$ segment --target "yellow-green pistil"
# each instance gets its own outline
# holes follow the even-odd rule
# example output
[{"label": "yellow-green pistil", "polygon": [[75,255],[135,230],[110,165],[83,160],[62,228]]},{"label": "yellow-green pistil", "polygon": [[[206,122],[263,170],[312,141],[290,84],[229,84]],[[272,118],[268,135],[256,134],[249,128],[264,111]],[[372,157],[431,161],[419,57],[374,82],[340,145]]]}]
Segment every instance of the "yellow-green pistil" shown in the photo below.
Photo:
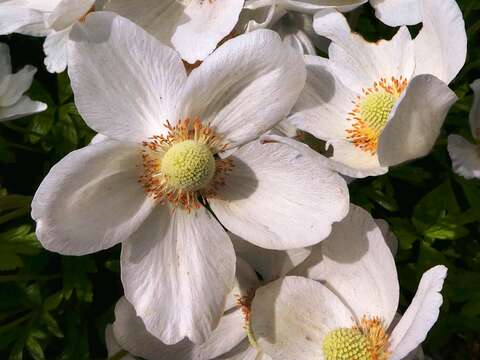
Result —
[{"label": "yellow-green pistil", "polygon": [[358,329],[341,328],[332,331],[324,338],[323,349],[326,360],[371,360],[367,339]]},{"label": "yellow-green pistil", "polygon": [[347,120],[352,122],[352,126],[346,130],[347,134],[346,138],[352,142],[357,147],[373,155],[376,154],[378,142],[380,135],[387,123],[390,115],[401,94],[407,86],[407,80],[400,76],[400,78],[382,79],[378,82],[374,83],[373,87],[366,89],[362,89],[363,95],[357,97],[353,110],[349,114]]},{"label": "yellow-green pistil", "polygon": [[209,185],[214,176],[216,167],[215,163],[215,159],[208,145],[191,140],[185,140],[185,141],[175,144],[167,151],[161,161],[161,171],[167,180],[169,185],[173,188],[188,191],[194,191],[199,190]]}]

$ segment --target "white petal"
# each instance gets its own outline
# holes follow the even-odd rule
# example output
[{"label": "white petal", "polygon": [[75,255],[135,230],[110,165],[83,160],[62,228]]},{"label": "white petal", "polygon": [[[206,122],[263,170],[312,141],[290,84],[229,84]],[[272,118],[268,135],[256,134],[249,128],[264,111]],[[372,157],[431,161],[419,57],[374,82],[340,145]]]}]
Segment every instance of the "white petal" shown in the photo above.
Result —
[{"label": "white petal", "polygon": [[166,45],[174,47],[171,43],[171,38],[179,24],[185,9],[185,5],[181,1],[175,0],[163,0],[160,2],[157,0],[109,0],[103,8],[107,11],[111,11],[129,19],[141,27],[154,36]]},{"label": "white petal", "polygon": [[391,231],[388,222],[382,219],[374,219],[376,224],[380,229],[387,245],[392,253],[393,256],[395,257],[397,253],[398,249],[398,240],[394,233]]},{"label": "white petal", "polygon": [[46,18],[46,23],[48,27],[53,29],[56,31],[60,31],[72,25],[86,15],[95,3],[95,0],[62,0],[57,6],[53,12]]},{"label": "white petal", "polygon": [[182,57],[188,62],[193,64],[198,60],[204,60],[216,48],[218,43],[224,38],[231,33],[237,22],[245,0],[216,0],[214,1],[191,1],[184,10],[184,15],[181,17],[176,30],[171,40],[173,44]]},{"label": "white petal", "polygon": [[480,79],[476,79],[470,86],[474,94],[474,98],[471,110],[469,116],[469,120],[472,136],[476,139],[480,139]]},{"label": "white petal", "polygon": [[68,255],[82,255],[105,249],[125,240],[141,225],[152,209],[154,202],[147,197],[138,181],[138,168],[142,165],[140,149],[135,146],[127,145],[108,140],[70,153],[52,168],[37,190],[32,203],[32,218],[37,221],[37,237],[46,249]]},{"label": "white petal", "polygon": [[305,87],[300,95],[288,120],[295,126],[310,133],[321,140],[344,139],[347,135],[346,130],[352,125],[347,119],[349,117],[348,113],[352,111],[353,107],[352,101],[354,101],[358,93],[345,86],[333,72],[330,67],[331,63],[326,59],[316,56],[306,56],[305,59],[307,66],[307,79]]},{"label": "white petal", "polygon": [[48,34],[46,38],[43,46],[46,57],[45,56],[44,62],[48,71],[52,73],[60,73],[66,70],[68,59],[68,42],[71,28],[67,28],[56,32],[52,32]]},{"label": "white petal", "polygon": [[378,156],[380,164],[384,166],[392,166],[427,155],[431,150],[439,134],[444,121],[450,108],[456,101],[457,97],[453,91],[449,89],[447,85],[432,75],[419,75],[412,79],[404,93],[397,102],[384,129],[381,134],[378,141]]},{"label": "white petal", "polygon": [[272,360],[268,355],[262,354],[260,355],[258,350],[251,345],[248,339],[244,339],[242,342],[230,351],[214,359],[217,360]]},{"label": "white petal", "polygon": [[5,83],[7,87],[5,92],[0,93],[0,107],[6,107],[11,106],[18,102],[22,96],[30,87],[33,81],[34,74],[36,73],[37,69],[31,65],[27,65],[19,71],[17,73],[8,75],[4,79]]},{"label": "white petal", "polygon": [[[105,340],[108,353],[108,357],[110,358],[123,351],[123,350],[118,343],[115,337],[113,330],[113,326],[110,324],[108,324],[105,331]],[[123,356],[117,360],[134,360],[134,358],[128,354],[124,356]]]},{"label": "white petal", "polygon": [[230,234],[237,256],[238,256],[247,261],[261,276],[263,281],[268,282],[275,280],[285,275],[291,270],[301,263],[310,255],[311,251],[309,248],[302,248],[285,251],[273,250],[265,249],[252,244],[233,234]]},{"label": "white petal", "polygon": [[283,44],[277,34],[269,30],[259,30],[236,37],[223,44],[196,69],[188,77],[184,95],[185,110],[184,117],[194,117],[198,116],[228,142],[229,147],[234,147],[254,139],[271,128],[285,117],[294,105],[305,83],[305,66],[302,56]]},{"label": "white petal", "polygon": [[7,121],[12,120],[23,117],[40,112],[46,110],[47,105],[41,102],[33,101],[26,96],[22,96],[18,102],[11,106],[7,107],[0,107],[0,121]]},{"label": "white petal", "polygon": [[373,43],[368,42],[356,33],[352,33],[344,16],[335,11],[327,10],[315,13],[313,26],[316,33],[332,40],[329,50],[329,57],[332,69],[346,86],[359,92],[363,88],[370,88],[382,78],[398,77],[401,75],[405,78],[410,78],[414,70],[415,64],[414,44],[406,27],[401,28],[390,41],[383,40]]},{"label": "white petal", "polygon": [[467,179],[480,178],[480,146],[472,144],[459,135],[449,135],[448,140],[448,151],[452,162],[452,166],[455,173],[466,178]]},{"label": "white petal", "polygon": [[332,163],[331,167],[344,175],[354,178],[363,178],[369,176],[375,176],[382,175],[388,172],[388,167],[381,165],[377,155],[373,155],[357,147],[352,142],[345,140],[332,140],[327,143],[333,147],[333,154],[330,159]]},{"label": "white petal", "polygon": [[371,317],[378,316],[382,318],[387,325],[393,320],[398,307],[399,291],[399,286],[395,264],[393,257],[380,230],[369,213],[363,209],[352,204],[348,215],[342,222],[334,224],[331,235],[324,241],[313,248],[312,254],[292,273],[320,281],[342,299],[359,321],[365,315]]},{"label": "white petal", "polygon": [[213,332],[210,337],[204,344],[196,345],[185,339],[178,343],[173,345],[166,345],[149,333],[141,319],[137,316],[133,307],[125,298],[120,299],[115,308],[115,321],[113,325],[115,336],[123,349],[127,350],[132,354],[139,356],[148,360],[187,360],[191,359],[204,360],[209,360],[228,351],[242,341],[247,336],[243,327],[244,320],[240,309],[229,313],[223,316],[218,326]]},{"label": "white petal", "polygon": [[416,24],[422,21],[422,0],[370,0],[371,5],[375,8],[375,13],[376,17],[389,26],[412,25]]},{"label": "white petal", "polygon": [[294,148],[303,155],[312,159],[312,161],[317,162],[322,166],[348,177],[357,178],[362,178],[368,176],[372,176],[381,175],[387,172],[389,168],[382,168],[378,163],[377,157],[371,155],[353,146],[353,144],[344,140],[331,140],[328,144],[333,146],[333,156],[329,158],[315,151],[305,144],[289,138],[275,135],[268,134],[261,137],[261,141],[270,141],[284,143]]},{"label": "white petal", "polygon": [[439,315],[439,309],[443,302],[443,298],[440,292],[447,274],[447,268],[444,266],[436,266],[424,273],[421,280],[414,298],[402,318],[393,331],[390,337],[391,360],[401,360],[424,341],[429,331],[436,321]]},{"label": "white petal", "polygon": [[84,25],[75,24],[69,44],[69,73],[74,91],[76,104],[87,124],[97,131],[114,139],[142,142],[151,136],[162,134],[165,130],[163,125],[167,119],[173,124],[179,119],[176,110],[176,100],[186,78],[186,72],[178,54],[171,49],[164,46],[136,25],[124,18],[105,12],[97,12],[88,16]]},{"label": "white petal", "polygon": [[215,214],[226,228],[246,240],[264,248],[283,250],[309,246],[317,243],[325,238],[330,232],[332,223],[341,220],[348,211],[348,191],[345,181],[337,174],[317,163],[309,157],[303,156],[293,148],[284,144],[272,143],[261,144],[258,140],[239,148],[232,157],[234,164],[233,170],[226,178],[226,185],[220,188],[216,197],[208,200]]},{"label": "white petal", "polygon": [[350,11],[363,4],[369,0],[283,0],[281,2],[283,6],[290,10],[295,11],[307,13],[314,13],[321,9],[330,8],[335,8],[339,11]]},{"label": "white petal", "polygon": [[16,32],[21,32],[26,27],[30,27],[35,24],[40,30],[46,31],[43,25],[43,21],[44,17],[42,13],[33,9],[30,9],[7,3],[8,4],[0,4],[1,8],[0,21],[0,35],[5,35],[10,34]]},{"label": "white petal", "polygon": [[3,81],[6,76],[11,74],[12,73],[11,62],[9,46],[7,44],[1,43],[0,44],[0,83]]},{"label": "white petal", "polygon": [[337,328],[353,326],[352,315],[337,296],[320,283],[301,277],[290,276],[276,281],[258,289],[252,303],[251,324],[254,335],[261,349],[273,358],[278,359],[310,360],[315,359],[324,360],[322,347],[324,335]]},{"label": "white petal", "polygon": [[233,288],[235,276],[235,255],[230,239],[219,223],[203,207],[189,213],[179,209],[172,214],[169,206],[158,206],[142,226],[122,248],[121,262],[122,266],[122,280],[126,297],[134,306],[137,313],[145,323],[147,330],[166,344],[174,344],[186,337],[197,344],[206,341],[220,320],[225,304],[227,295]]},{"label": "white petal", "polygon": [[453,80],[465,63],[467,51],[467,37],[465,29],[465,25],[461,11],[455,0],[423,0],[423,27],[419,34],[414,40],[415,46],[416,65],[415,74],[431,74],[448,84]]}]

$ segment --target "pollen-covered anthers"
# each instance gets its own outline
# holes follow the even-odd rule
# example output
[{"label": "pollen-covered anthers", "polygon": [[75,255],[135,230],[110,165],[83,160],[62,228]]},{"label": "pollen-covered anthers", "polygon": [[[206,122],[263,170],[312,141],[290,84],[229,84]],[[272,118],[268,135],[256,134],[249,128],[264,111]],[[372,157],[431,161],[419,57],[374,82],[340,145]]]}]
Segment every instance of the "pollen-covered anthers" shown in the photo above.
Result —
[{"label": "pollen-covered anthers", "polygon": [[389,337],[385,328],[383,321],[378,317],[374,317],[370,318],[364,315],[360,321],[360,323],[352,328],[360,331],[364,335],[367,340],[368,346],[368,350],[370,354],[370,360],[388,360],[390,356],[389,347]]},{"label": "pollen-covered anthers", "polygon": [[252,330],[251,325],[251,307],[253,299],[255,295],[255,289],[249,289],[246,295],[242,296],[237,296],[237,305],[240,306],[244,319],[244,328],[247,335],[250,343],[253,347],[257,348],[257,343]]},{"label": "pollen-covered anthers", "polygon": [[192,121],[188,119],[184,119],[174,126],[167,122],[166,127],[169,132],[165,135],[154,136],[143,143],[142,157],[143,161],[143,172],[139,179],[146,193],[154,199],[163,203],[170,202],[174,208],[180,208],[188,211],[201,206],[201,202],[217,195],[218,189],[225,184],[225,178],[233,168],[233,160],[216,158],[214,154],[226,148],[227,144],[223,144],[213,130],[206,126],[197,118]]},{"label": "pollen-covered anthers", "polygon": [[354,106],[347,119],[353,122],[352,127],[346,130],[347,134],[346,138],[350,141],[357,147],[373,155],[377,153],[378,139],[388,120],[390,114],[396,102],[409,83],[406,79],[401,76],[398,78],[392,77],[389,79],[381,78],[379,82],[374,82],[372,88],[362,89],[363,95],[356,98],[353,102]]}]

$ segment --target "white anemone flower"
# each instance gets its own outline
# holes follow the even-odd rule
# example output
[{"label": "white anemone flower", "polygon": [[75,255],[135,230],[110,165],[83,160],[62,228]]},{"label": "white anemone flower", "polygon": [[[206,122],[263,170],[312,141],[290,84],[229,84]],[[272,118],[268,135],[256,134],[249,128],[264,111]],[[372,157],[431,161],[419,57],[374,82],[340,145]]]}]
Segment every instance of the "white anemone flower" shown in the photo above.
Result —
[{"label": "white anemone flower", "polygon": [[447,87],[465,63],[467,42],[464,23],[460,9],[454,0],[425,0],[423,10],[424,20],[422,30],[413,41],[407,28],[402,26],[391,41],[367,42],[360,35],[352,33],[343,15],[335,11],[327,10],[317,13],[314,20],[314,28],[317,33],[332,40],[329,50],[329,59],[307,55],[307,84],[289,118],[293,125],[327,142],[327,146],[333,146],[332,162],[336,169],[345,175],[356,178],[386,173],[389,167],[427,155],[435,143],[447,113],[458,97]]},{"label": "white anemone flower", "polygon": [[95,9],[95,0],[7,0],[5,1],[0,1],[0,34],[19,33],[35,36],[46,36],[44,44],[44,50],[46,57],[44,61],[48,71],[54,73],[58,73],[62,72],[66,69],[68,61],[67,52],[67,46],[69,35],[73,25],[79,21],[83,21],[88,14]]},{"label": "white anemone flower", "polygon": [[245,262],[241,257],[237,257],[236,284],[228,296],[223,315],[218,326],[203,344],[195,344],[186,339],[175,345],[165,345],[149,333],[141,319],[136,315],[133,306],[123,297],[117,304],[115,310],[115,321],[113,325],[113,334],[119,347],[136,356],[149,360],[187,360],[191,359],[202,360],[218,359],[271,360],[269,356],[262,353],[255,344],[249,328],[250,316],[250,306],[255,290],[260,286],[283,276],[304,260],[311,252],[307,249],[298,249],[286,251],[279,251],[263,249],[252,245],[240,238],[233,236],[232,240],[237,251],[243,256],[248,256]]},{"label": "white anemone flower", "polygon": [[278,32],[284,42],[290,45],[301,53],[304,54],[316,55],[315,47],[326,48],[327,42],[313,32],[313,14],[317,11],[327,8],[335,8],[341,11],[350,11],[368,0],[315,0],[311,1],[269,0],[247,0],[240,18],[237,28],[241,31],[249,32],[261,28],[268,28]]},{"label": "white anemone flower", "polygon": [[28,97],[23,94],[31,87],[34,75],[37,71],[35,67],[28,65],[16,73],[12,73],[10,54],[8,45],[0,43],[0,121],[6,121],[15,119],[44,111],[48,107],[43,102],[33,101]]},{"label": "white anemone flower", "polygon": [[447,270],[444,266],[437,266],[424,273],[412,302],[398,322],[394,321],[399,303],[399,285],[393,256],[373,218],[363,209],[353,206],[351,212],[343,222],[335,225],[329,238],[314,248],[309,258],[294,270],[294,274],[304,276],[287,276],[258,289],[251,305],[251,327],[253,335],[260,348],[273,359],[292,360],[352,360],[396,360],[415,358],[421,351],[418,347],[425,339],[428,332],[437,320],[442,300],[441,291]]},{"label": "white anemone flower", "polygon": [[237,23],[239,16],[244,4],[244,0],[139,0],[135,1],[129,0],[107,0],[104,9],[128,18],[142,27],[165,44],[173,46],[185,61],[192,64],[198,61],[203,61],[209,54],[213,52],[219,43],[231,33]]},{"label": "white anemone flower", "polygon": [[[290,110],[304,85],[305,67],[302,57],[284,45],[274,31],[262,30],[239,36],[225,43],[188,75],[178,53],[161,43],[129,20],[108,12],[96,12],[74,27],[69,45],[69,73],[77,107],[87,124],[105,137],[80,150],[74,151],[53,167],[38,189],[32,204],[32,216],[37,222],[37,236],[45,248],[64,254],[79,255],[95,252],[122,242],[121,273],[126,297],[133,305],[149,331],[168,345],[187,337],[197,344],[205,341],[220,319],[226,296],[232,287],[235,267],[235,255],[231,241],[220,223],[236,234],[265,248],[286,249],[309,246],[322,240],[329,234],[333,222],[341,220],[348,211],[348,189],[340,176],[318,165],[289,147],[281,144],[261,144],[256,138],[279,122]],[[206,203],[220,222],[207,210]]]},{"label": "white anemone flower", "polygon": [[[467,179],[480,178],[480,143],[472,144],[460,135],[449,135],[448,140],[448,151],[451,159],[454,172],[466,178]],[[469,120],[471,132],[473,139],[478,142],[480,139],[480,78],[470,85],[474,93],[474,101],[469,116]]]}]

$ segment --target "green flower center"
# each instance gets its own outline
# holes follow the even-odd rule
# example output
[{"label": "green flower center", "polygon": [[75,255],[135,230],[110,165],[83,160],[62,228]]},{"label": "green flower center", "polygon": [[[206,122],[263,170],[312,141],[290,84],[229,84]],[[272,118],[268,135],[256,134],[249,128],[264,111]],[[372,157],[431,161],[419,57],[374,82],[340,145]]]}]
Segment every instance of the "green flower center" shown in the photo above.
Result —
[{"label": "green flower center", "polygon": [[371,360],[371,354],[369,350],[369,343],[367,338],[357,329],[342,328],[331,331],[324,339],[323,348],[326,360]]},{"label": "green flower center", "polygon": [[384,91],[380,91],[367,95],[361,103],[360,107],[360,111],[362,118],[366,124],[368,124],[369,128],[378,132],[382,131],[386,124],[390,114],[394,106],[397,99],[393,94]]},{"label": "green flower center", "polygon": [[215,174],[216,165],[214,157],[208,145],[191,140],[185,140],[170,147],[161,160],[161,171],[167,181],[169,186],[176,189],[186,191],[195,191],[204,188],[210,184]]}]

